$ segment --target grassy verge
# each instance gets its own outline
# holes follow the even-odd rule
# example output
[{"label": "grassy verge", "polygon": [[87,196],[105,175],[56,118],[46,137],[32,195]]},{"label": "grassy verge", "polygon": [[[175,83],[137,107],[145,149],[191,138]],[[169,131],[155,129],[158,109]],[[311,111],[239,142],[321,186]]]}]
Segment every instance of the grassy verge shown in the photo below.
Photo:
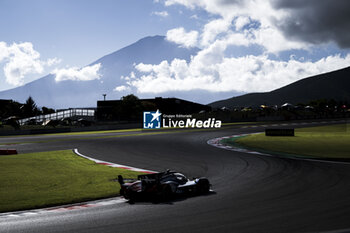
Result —
[{"label": "grassy verge", "polygon": [[4,212],[52,206],[84,201],[118,195],[120,187],[118,182],[111,181],[120,174],[131,178],[136,177],[139,173],[130,171],[123,169],[113,168],[97,164],[93,162],[75,155],[71,150],[60,151],[0,156],[0,212]]},{"label": "grassy verge", "polygon": [[341,125],[336,125],[296,129],[294,137],[265,136],[265,134],[258,134],[245,137],[239,138],[234,141],[227,141],[223,143],[234,143],[237,145],[250,148],[259,151],[269,151],[288,154],[324,158],[350,158],[350,131],[348,130],[350,125],[343,124]]}]

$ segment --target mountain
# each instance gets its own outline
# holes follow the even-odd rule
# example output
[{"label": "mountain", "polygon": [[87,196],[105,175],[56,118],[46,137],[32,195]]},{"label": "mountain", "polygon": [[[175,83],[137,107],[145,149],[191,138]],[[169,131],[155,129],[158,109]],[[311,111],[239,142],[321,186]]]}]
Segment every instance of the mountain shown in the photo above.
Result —
[{"label": "mountain", "polygon": [[286,102],[294,104],[303,103],[307,103],[310,101],[320,99],[333,99],[339,101],[345,101],[350,102],[350,67],[349,67],[335,71],[314,76],[300,80],[288,85],[270,92],[260,93],[252,93],[226,99],[209,104],[211,107],[218,108],[224,107],[231,108],[238,106],[259,106],[263,104],[266,105],[280,105],[286,103]]},{"label": "mountain", "polygon": [[[151,37],[146,37],[128,46],[101,58],[89,65],[101,63],[101,70],[100,68],[101,79],[89,81],[72,81],[70,80],[58,82],[55,81],[55,75],[50,74],[20,87],[0,92],[0,99],[12,99],[20,102],[24,102],[31,95],[38,105],[56,108],[81,107],[96,107],[96,101],[101,99],[103,94],[107,94],[107,99],[118,99],[125,95],[130,94],[130,92],[116,92],[112,90],[116,87],[125,84],[125,80],[121,79],[121,76],[128,76],[134,69],[134,64],[142,63],[149,64],[158,64],[164,60],[171,61],[175,58],[190,60],[191,55],[194,55],[200,50],[196,48],[188,49],[179,46],[166,40],[164,36],[155,36]],[[138,96],[141,97],[155,97],[153,96]],[[168,93],[169,96],[174,93]]]}]

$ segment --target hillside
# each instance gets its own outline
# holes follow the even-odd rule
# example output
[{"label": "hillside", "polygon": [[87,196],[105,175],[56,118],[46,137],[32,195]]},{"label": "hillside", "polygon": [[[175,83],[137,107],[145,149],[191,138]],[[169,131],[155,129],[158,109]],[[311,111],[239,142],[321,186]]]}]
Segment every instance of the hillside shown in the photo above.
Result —
[{"label": "hillside", "polygon": [[350,67],[348,67],[343,69],[306,78],[270,92],[260,93],[252,93],[214,102],[208,105],[212,107],[217,108],[225,107],[232,108],[238,106],[259,106],[263,104],[266,105],[280,105],[286,103],[286,102],[294,104],[303,103],[307,103],[312,100],[323,99],[333,99],[339,101],[345,101],[350,102]]},{"label": "hillside", "polygon": [[50,74],[20,87],[0,92],[0,99],[12,99],[23,103],[30,95],[35,100],[38,106],[45,106],[53,108],[84,107],[95,107],[97,100],[103,99],[102,94],[107,94],[107,99],[118,99],[125,95],[130,94],[130,91],[120,92],[113,91],[115,87],[126,84],[126,80],[121,79],[121,76],[128,76],[134,68],[134,64],[142,63],[149,64],[157,64],[165,60],[170,61],[176,58],[189,60],[191,55],[195,55],[199,50],[195,48],[189,49],[183,48],[166,40],[164,36],[155,36],[151,37],[146,37],[128,46],[101,58],[89,65],[101,63],[101,68],[99,73],[102,75],[101,79],[89,81],[71,81],[71,80],[56,82],[54,75]]}]

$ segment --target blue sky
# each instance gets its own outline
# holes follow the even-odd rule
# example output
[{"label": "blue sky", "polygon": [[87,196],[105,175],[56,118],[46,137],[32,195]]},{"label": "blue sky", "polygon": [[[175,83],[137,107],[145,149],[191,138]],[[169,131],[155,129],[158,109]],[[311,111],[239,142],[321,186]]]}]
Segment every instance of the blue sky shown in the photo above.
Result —
[{"label": "blue sky", "polygon": [[[173,90],[190,91],[181,89],[187,81],[189,87],[194,83],[198,83],[202,89],[214,92],[227,91],[247,92],[252,91],[267,91],[308,76],[350,66],[349,43],[349,1],[343,0],[334,1],[328,0],[321,1],[309,0],[307,4],[302,1],[274,0],[267,1],[259,0],[242,1],[238,0],[187,0],[76,0],[72,1],[62,0],[0,0],[0,91],[22,85],[50,73],[62,70],[67,72],[85,66],[103,56],[130,44],[146,36],[155,35],[166,35],[168,40],[178,44],[183,47],[199,47],[203,52],[187,63],[153,64],[152,68],[136,64],[135,69],[140,75],[128,86],[118,87],[121,91],[131,87],[142,93],[150,92],[155,83],[174,82]],[[235,75],[235,87],[228,88],[228,83],[232,83],[229,72]],[[171,70],[167,77],[159,71],[159,66]],[[159,92],[174,91],[161,86]],[[179,76],[183,75],[181,82],[177,82]],[[97,66],[93,71],[98,72]],[[149,85],[145,85],[146,79]]]}]

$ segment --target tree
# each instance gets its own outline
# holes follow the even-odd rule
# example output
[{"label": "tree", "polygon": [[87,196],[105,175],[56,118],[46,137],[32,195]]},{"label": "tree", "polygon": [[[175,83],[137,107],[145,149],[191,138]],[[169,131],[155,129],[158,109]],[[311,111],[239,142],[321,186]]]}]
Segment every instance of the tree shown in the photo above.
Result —
[{"label": "tree", "polygon": [[120,99],[125,103],[135,103],[139,101],[139,98],[136,96],[132,94],[128,94],[130,95],[124,96]]},{"label": "tree", "polygon": [[55,110],[51,108],[43,107],[42,108],[42,114],[46,115],[47,114],[55,113]]},{"label": "tree", "polygon": [[9,100],[0,100],[0,120],[3,119],[13,116],[18,116],[18,118],[21,114],[21,106],[23,106],[23,105],[15,101]]},{"label": "tree", "polygon": [[138,97],[132,94],[128,95],[121,98],[121,105],[119,111],[119,112],[121,119],[126,120],[139,120],[142,116],[142,106],[140,101]]},{"label": "tree", "polygon": [[34,116],[38,114],[40,114],[40,110],[38,108],[35,102],[31,96],[29,96],[28,100],[27,98],[25,105],[24,103],[23,111],[24,117],[30,117]]}]

